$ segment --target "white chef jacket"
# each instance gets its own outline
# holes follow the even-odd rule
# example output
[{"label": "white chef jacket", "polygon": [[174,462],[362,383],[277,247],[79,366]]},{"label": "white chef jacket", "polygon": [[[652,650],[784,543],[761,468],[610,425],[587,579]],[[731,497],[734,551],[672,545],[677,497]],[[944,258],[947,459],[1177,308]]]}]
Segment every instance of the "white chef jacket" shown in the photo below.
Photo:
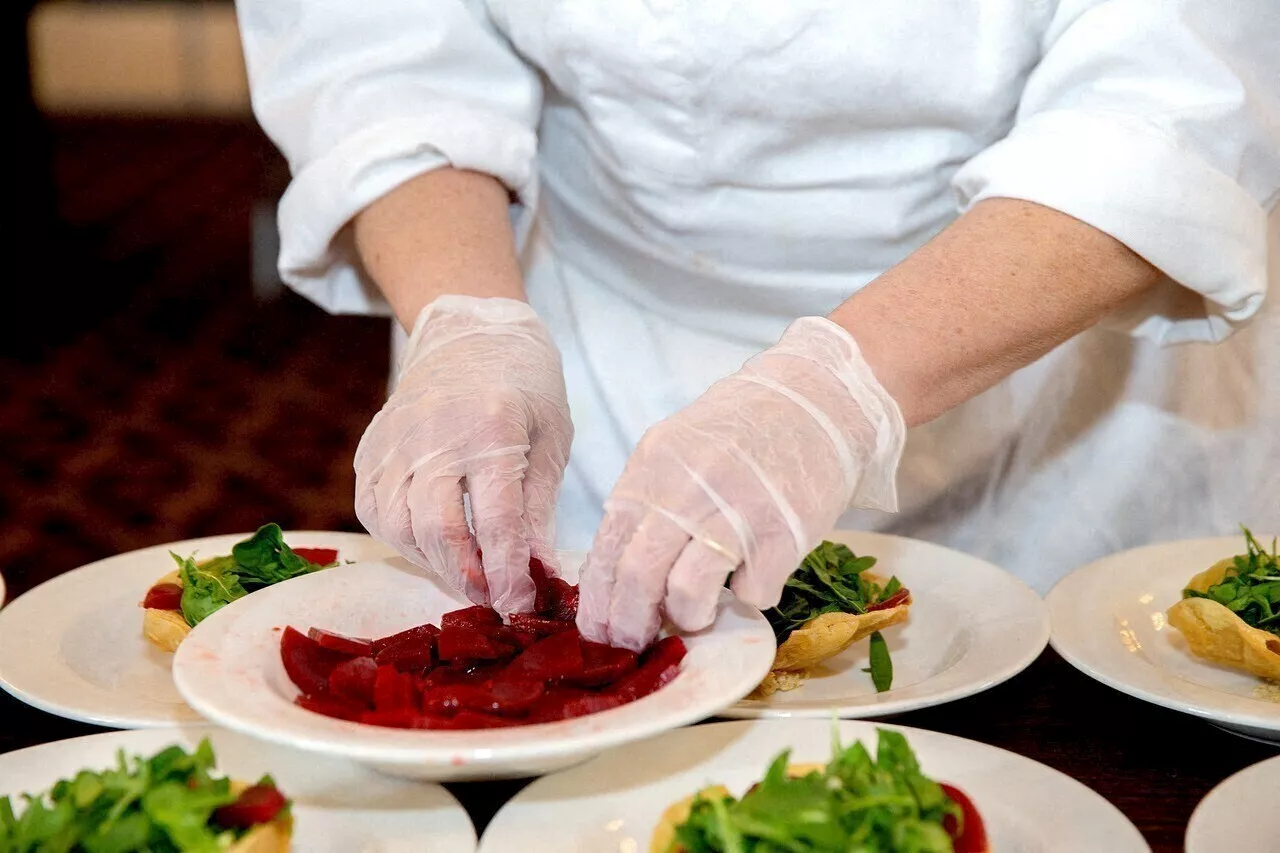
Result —
[{"label": "white chef jacket", "polygon": [[640,435],[770,343],[799,315],[825,314],[984,197],[1017,197],[1061,210],[1118,238],[1166,274],[1149,295],[979,397],[910,433],[899,476],[900,513],[851,512],[841,524],[928,538],[992,559],[1044,591],[1071,567],[1113,550],[1158,539],[1280,527],[1280,314],[1263,304],[1268,282],[1268,212],[1280,193],[1280,4],[1272,0],[913,0],[888,4],[851,0],[237,0],[256,116],[290,161],[293,180],[280,204],[281,274],[288,284],[332,312],[388,313],[359,264],[347,224],[361,208],[413,176],[446,165],[494,174],[517,194],[514,216],[529,293],[562,351],[576,437],[560,505],[559,543],[588,547],[605,498]]}]

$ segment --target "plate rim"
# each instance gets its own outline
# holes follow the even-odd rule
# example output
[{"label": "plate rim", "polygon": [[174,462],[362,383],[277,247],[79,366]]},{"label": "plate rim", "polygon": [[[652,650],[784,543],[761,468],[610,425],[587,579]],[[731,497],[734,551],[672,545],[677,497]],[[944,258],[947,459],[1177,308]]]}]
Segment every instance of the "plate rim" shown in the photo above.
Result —
[{"label": "plate rim", "polygon": [[[569,738],[556,738],[554,727],[565,727],[595,717],[624,710],[627,706],[576,719],[504,729],[511,732],[534,732],[535,736],[498,746],[473,742],[493,735],[488,730],[431,732],[429,739],[418,733],[423,742],[406,745],[389,741],[413,737],[398,729],[366,731],[362,728],[327,733],[311,726],[300,730],[279,724],[263,725],[261,721],[224,707],[225,698],[206,696],[201,684],[209,662],[196,659],[208,654],[197,633],[205,627],[205,637],[215,636],[210,629],[229,627],[250,613],[243,605],[237,609],[229,607],[208,617],[180,648],[174,659],[174,680],[180,694],[190,706],[207,719],[223,727],[259,739],[295,748],[381,765],[444,768],[457,766],[460,754],[468,755],[462,765],[472,769],[497,768],[511,763],[549,761],[594,754],[674,728],[681,728],[717,714],[703,703],[688,703],[659,714],[646,714],[622,726],[611,726],[578,733]],[[769,643],[759,642],[759,676],[747,686],[749,671],[737,672],[738,690],[749,691],[765,674],[774,654],[773,635],[760,612],[724,591],[725,610],[731,610],[743,629],[755,631]],[[417,576],[454,598],[460,595],[423,572]],[[370,566],[383,565],[391,571],[399,571],[383,560],[338,569],[368,571]],[[691,644],[712,636],[706,632],[680,633]],[[304,583],[318,576],[294,579],[293,583]],[[636,709],[649,697],[644,697],[629,707]],[[344,727],[355,724],[331,721]]]},{"label": "plate rim", "polygon": [[[205,722],[192,725],[155,727],[132,729],[120,729],[47,741],[0,754],[0,768],[13,756],[37,754],[46,750],[65,750],[78,753],[80,745],[86,742],[127,741],[136,737],[155,737],[162,740],[166,734],[175,739],[209,736],[213,738],[228,737],[250,742],[254,740],[250,736]],[[470,829],[470,848],[457,849],[456,853],[474,853],[479,843],[479,834],[470,813],[448,788],[437,782],[418,780],[414,781],[398,780],[389,777],[389,781],[407,784],[433,787],[465,820],[465,825]],[[300,760],[304,760],[307,753],[281,745],[272,745],[278,749],[297,752]],[[0,790],[0,796],[20,793],[23,789],[19,787],[10,791]],[[341,761],[337,756],[330,760]]]},{"label": "plate rim", "polygon": [[[761,719],[825,719],[834,714],[843,719],[874,719],[942,705],[974,696],[1003,684],[1023,672],[1041,656],[1049,643],[1051,634],[1050,612],[1045,599],[1019,577],[990,561],[964,551],[926,540],[875,531],[839,529],[830,532],[824,539],[849,538],[895,540],[953,555],[981,564],[1004,578],[1017,593],[1027,597],[1038,623],[1038,630],[1017,655],[1010,655],[1000,668],[993,670],[989,677],[931,695],[869,703],[824,706],[819,708],[745,707],[738,703],[717,715],[722,718],[738,720]],[[1008,644],[996,643],[992,637],[992,647],[1003,650]],[[913,685],[927,684],[930,678]]]},{"label": "plate rim", "polygon": [[1254,763],[1242,768],[1215,785],[1195,806],[1184,833],[1184,846],[1187,853],[1215,853],[1209,846],[1193,848],[1192,843],[1207,844],[1215,843],[1213,837],[1201,840],[1196,837],[1197,832],[1208,832],[1204,828],[1205,821],[1210,820],[1213,809],[1217,809],[1219,801],[1229,799],[1231,790],[1244,783],[1252,773],[1268,773],[1274,769],[1276,778],[1280,781],[1280,752],[1273,756]]},{"label": "plate rim", "polygon": [[[788,719],[744,719],[709,722],[664,732],[646,740],[653,741],[672,735],[705,727],[752,729],[756,728],[809,727],[815,728],[833,723],[840,727],[842,739],[848,739],[850,728],[865,728],[873,731],[879,727],[894,730],[905,735],[909,742],[920,736],[945,742],[959,742],[984,750],[988,750],[1013,760],[1030,764],[1086,794],[1096,805],[1107,810],[1115,820],[1129,827],[1136,845],[1131,850],[1150,852],[1151,848],[1145,837],[1129,817],[1116,805],[1094,789],[1064,772],[1049,765],[1008,749],[981,741],[935,730],[865,719],[841,719],[826,721],[813,718],[792,718]],[[488,841],[494,828],[508,811],[522,799],[536,797],[540,789],[561,775],[587,771],[592,763],[611,757],[606,753],[581,764],[541,776],[507,799],[489,821],[480,837],[476,853],[500,853],[496,848],[487,847],[486,843],[496,845],[498,840]],[[775,736],[780,750],[794,739],[783,732]]]},{"label": "plate rim", "polygon": [[[223,540],[239,541],[250,536],[250,532],[217,534],[145,546],[101,558],[58,574],[35,586],[8,602],[0,601],[0,636],[11,621],[28,616],[27,611],[35,594],[56,596],[62,590],[80,585],[87,575],[97,580],[115,570],[110,564],[151,551],[186,550],[198,549]],[[78,722],[120,730],[131,730],[202,725],[205,721],[195,712],[187,719],[159,716],[142,712],[110,711],[105,712],[43,697],[28,684],[13,682],[6,666],[4,654],[0,650],[0,688],[19,701],[45,713]],[[283,530],[284,537],[302,537],[317,536],[351,538],[374,544],[392,554],[392,550],[368,534],[349,531],[301,530]],[[13,608],[18,608],[16,617]]]},{"label": "plate rim", "polygon": [[[1152,691],[1126,681],[1123,672],[1117,673],[1103,662],[1099,664],[1090,657],[1088,644],[1081,642],[1074,636],[1077,632],[1067,627],[1067,620],[1053,616],[1060,609],[1071,611],[1066,605],[1055,602],[1079,600],[1082,596],[1070,594],[1074,585],[1084,585],[1111,562],[1143,553],[1194,547],[1238,547],[1240,536],[1199,537],[1150,543],[1114,552],[1078,567],[1057,581],[1045,598],[1051,617],[1050,646],[1065,660],[1080,672],[1107,686],[1133,698],[1161,707],[1231,727],[1240,726],[1262,731],[1280,733],[1280,716],[1272,717],[1258,716],[1245,711],[1226,711],[1191,697],[1176,697],[1167,692]],[[1263,701],[1235,695],[1234,700],[1266,706]],[[1101,614],[1109,611],[1096,608],[1095,613]],[[1203,685],[1195,685],[1207,691],[1213,690]]]}]

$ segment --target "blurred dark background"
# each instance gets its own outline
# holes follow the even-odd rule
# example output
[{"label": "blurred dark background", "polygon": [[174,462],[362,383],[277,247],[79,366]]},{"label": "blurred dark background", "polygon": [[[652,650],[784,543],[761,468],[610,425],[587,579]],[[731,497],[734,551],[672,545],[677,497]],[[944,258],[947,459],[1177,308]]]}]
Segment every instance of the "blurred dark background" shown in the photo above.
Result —
[{"label": "blurred dark background", "polygon": [[281,286],[274,274],[274,206],[288,179],[286,165],[251,117],[232,4],[218,0],[62,0],[8,5],[8,99],[16,148],[9,172],[15,208],[7,228],[12,268],[0,352],[0,566],[12,598],[55,574],[121,551],[194,536],[251,530],[269,520],[289,528],[360,529],[352,509],[351,457],[363,428],[381,403],[388,371],[388,320],[330,316]]}]

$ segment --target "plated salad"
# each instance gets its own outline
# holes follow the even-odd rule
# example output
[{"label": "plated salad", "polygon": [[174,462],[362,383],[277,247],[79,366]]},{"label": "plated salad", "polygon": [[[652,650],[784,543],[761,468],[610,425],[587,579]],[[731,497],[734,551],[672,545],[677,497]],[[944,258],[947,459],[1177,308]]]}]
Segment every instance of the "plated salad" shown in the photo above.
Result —
[{"label": "plated salad", "polygon": [[1269,553],[1247,528],[1242,527],[1246,542],[1246,552],[1218,562],[1189,581],[1180,600],[1167,613],[1168,622],[1184,636],[1191,651],[1195,656],[1280,683],[1280,552],[1274,539]]},{"label": "plated salad", "polygon": [[268,523],[250,537],[234,545],[230,554],[197,561],[193,554],[185,557],[170,553],[178,568],[158,580],[148,591],[142,603],[144,636],[161,650],[172,653],[195,625],[225,605],[258,589],[294,577],[337,565],[338,551],[330,548],[292,548],[284,542],[282,530],[277,524]]},{"label": "plated salad", "polygon": [[536,590],[535,613],[511,615],[508,623],[493,609],[479,605],[443,614],[439,626],[426,623],[381,639],[354,638],[313,627],[305,633],[288,626],[281,636],[281,657],[287,675],[301,692],[294,702],[311,711],[355,722],[388,727],[443,730],[481,729],[557,721],[615,708],[656,691],[676,677],[687,648],[678,636],[663,637],[641,654],[581,639],[575,625],[579,589],[563,580],[549,575],[536,559],[530,563]]},{"label": "plated salad", "polygon": [[867,670],[878,693],[889,690],[892,684],[894,667],[881,630],[907,620],[912,600],[910,591],[893,576],[886,580],[870,572],[877,562],[876,557],[855,555],[847,546],[825,540],[807,556],[787,582],[778,605],[764,612],[779,644],[771,672],[748,698],[756,699],[799,687],[812,669],[866,637],[870,641],[870,665]]},{"label": "plated salad", "polygon": [[215,756],[208,740],[203,740],[192,752],[173,745],[148,758],[119,756],[117,767],[101,771],[83,770],[71,779],[60,780],[44,793],[27,795],[17,809],[8,797],[0,797],[0,850],[10,853],[131,853],[288,853],[292,831],[291,805],[268,775],[251,785],[214,774]]},{"label": "plated salad", "polygon": [[983,821],[972,801],[956,787],[934,781],[924,774],[904,735],[879,728],[877,754],[873,757],[860,741],[843,747],[835,735],[832,760],[825,765],[789,765],[789,749],[775,757],[762,779],[739,798],[720,785],[712,786],[666,809],[651,840],[650,853],[851,853],[991,853]]}]

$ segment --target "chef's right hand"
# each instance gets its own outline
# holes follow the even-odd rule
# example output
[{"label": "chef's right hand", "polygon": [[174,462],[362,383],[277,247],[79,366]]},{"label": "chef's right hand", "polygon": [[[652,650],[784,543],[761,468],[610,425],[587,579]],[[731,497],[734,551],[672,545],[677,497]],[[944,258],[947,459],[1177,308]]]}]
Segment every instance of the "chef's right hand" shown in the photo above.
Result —
[{"label": "chef's right hand", "polygon": [[[504,614],[534,609],[534,588],[528,569],[531,555],[555,572],[552,529],[555,505],[573,434],[559,355],[544,324],[527,304],[513,299],[442,295],[421,311],[410,337],[394,392],[363,434],[355,456],[357,516],[370,533],[388,543],[411,562],[437,573],[475,602],[490,605]],[[464,507],[464,490],[469,500],[474,537]]]}]

